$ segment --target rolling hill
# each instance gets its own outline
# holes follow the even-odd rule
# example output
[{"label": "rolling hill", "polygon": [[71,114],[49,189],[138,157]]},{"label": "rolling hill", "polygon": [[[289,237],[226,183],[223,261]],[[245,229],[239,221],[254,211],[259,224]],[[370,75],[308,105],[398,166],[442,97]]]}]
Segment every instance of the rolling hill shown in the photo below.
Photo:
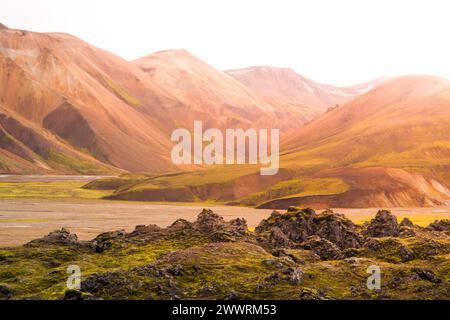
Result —
[{"label": "rolling hill", "polygon": [[[404,76],[386,81],[375,89],[353,100],[340,108],[332,110],[291,134],[282,142],[281,168],[279,176],[259,178],[257,168],[218,168],[203,172],[203,176],[208,177],[207,182],[194,177],[200,173],[185,173],[175,178],[165,177],[151,178],[120,190],[112,197],[144,200],[148,194],[157,195],[153,200],[164,200],[165,195],[170,193],[172,198],[177,198],[175,190],[182,190],[192,199],[224,201],[234,204],[249,205],[265,208],[284,208],[292,205],[322,207],[362,207],[429,206],[443,204],[450,200],[450,167],[450,80],[429,76]],[[182,188],[176,182],[183,184]]]}]

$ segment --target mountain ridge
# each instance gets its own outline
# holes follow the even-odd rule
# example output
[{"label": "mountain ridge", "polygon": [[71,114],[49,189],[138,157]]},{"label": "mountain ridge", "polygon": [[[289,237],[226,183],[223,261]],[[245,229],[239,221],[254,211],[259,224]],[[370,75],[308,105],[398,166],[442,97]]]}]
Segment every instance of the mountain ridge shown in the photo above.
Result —
[{"label": "mountain ridge", "polygon": [[385,78],[381,78],[352,86],[340,87],[318,83],[299,74],[293,69],[268,66],[256,66],[239,69],[233,69],[224,71],[244,84],[262,94],[273,97],[296,103],[309,105],[315,108],[320,112],[324,112],[331,108],[349,101],[357,96],[369,91],[385,80]]},{"label": "mountain ridge", "polygon": [[209,178],[204,183],[193,173],[185,173],[174,179],[163,177],[140,183],[112,196],[119,199],[123,196],[130,200],[147,200],[146,192],[159,200],[169,193],[174,200],[181,182],[192,199],[225,201],[229,203],[263,208],[284,209],[290,206],[310,206],[318,208],[337,207],[393,207],[397,206],[406,207],[444,205],[450,202],[450,95],[450,80],[433,76],[405,76],[386,81],[376,88],[341,106],[326,113],[287,136],[281,143],[280,176],[261,178],[256,170],[243,167],[239,170],[226,167],[210,169],[200,174]]},{"label": "mountain ridge", "polygon": [[[257,126],[263,128],[279,128],[284,134],[309,122],[321,113],[317,108],[301,103],[288,102],[272,97],[261,95],[224,72],[218,70],[184,50],[164,50],[134,61],[129,61],[94,46],[72,35],[63,33],[42,33],[4,28],[0,30],[0,61],[2,73],[0,79],[0,100],[3,110],[11,117],[17,117],[18,123],[25,120],[33,122],[35,134],[45,137],[51,136],[63,143],[72,154],[82,153],[82,159],[87,157],[93,168],[98,166],[98,161],[109,167],[132,172],[140,171],[161,172],[198,169],[197,166],[176,166],[170,162],[170,150],[173,145],[170,139],[171,132],[180,126],[191,130],[195,120],[202,120],[205,126],[223,128],[247,128]],[[28,167],[27,172],[42,172],[44,162],[51,172],[78,173],[77,165],[71,165],[62,171],[39,154],[19,161]],[[21,166],[16,167],[9,151],[5,157],[1,171],[15,173],[23,172]],[[23,140],[19,142],[26,145],[27,141]],[[19,152],[13,158],[21,157]]]}]

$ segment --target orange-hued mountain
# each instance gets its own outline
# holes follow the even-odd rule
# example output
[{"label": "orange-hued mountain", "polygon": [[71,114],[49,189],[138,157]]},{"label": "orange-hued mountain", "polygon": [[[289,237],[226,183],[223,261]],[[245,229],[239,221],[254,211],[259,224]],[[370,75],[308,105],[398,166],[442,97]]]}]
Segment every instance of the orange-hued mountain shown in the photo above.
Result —
[{"label": "orange-hued mountain", "polygon": [[357,98],[340,108],[330,111],[294,133],[284,141],[284,154],[282,158],[287,166],[301,168],[307,167],[302,162],[317,164],[312,177],[337,178],[347,183],[350,187],[348,191],[341,194],[290,200],[291,204],[322,200],[330,206],[342,206],[351,199],[373,206],[377,203],[388,206],[419,206],[443,203],[450,199],[450,104],[450,80],[429,76],[406,76],[388,80],[368,93]]},{"label": "orange-hued mountain", "polygon": [[[241,169],[226,167],[221,170],[215,168],[198,175],[190,173],[179,175],[174,179],[167,177],[145,181],[114,196],[119,199],[160,200],[170,195],[171,199],[194,199],[228,201],[233,204],[253,205],[262,208],[285,208],[289,206],[311,206],[316,208],[337,207],[405,207],[430,206],[450,203],[450,80],[429,76],[406,76],[388,80],[376,88],[338,108],[330,111],[292,133],[281,143],[280,174],[262,178],[257,169],[251,171],[247,166]],[[176,182],[184,181],[182,189]],[[204,181],[198,177],[208,177]]]},{"label": "orange-hued mountain", "polygon": [[[341,88],[315,83],[288,69],[258,67],[221,72],[184,50],[171,50],[158,52],[135,61],[128,61],[88,44],[73,36],[59,33],[39,33],[10,29],[0,24],[0,172],[17,173],[118,174],[124,172],[147,172],[152,174],[118,191],[112,198],[131,200],[174,201],[212,200],[268,208],[284,208],[291,205],[324,207],[413,206],[426,206],[447,203],[450,195],[450,80],[429,76],[409,76],[374,81],[351,87]],[[182,127],[192,129],[194,120],[202,120],[205,128],[278,128],[282,130],[280,173],[275,176],[260,176],[259,168],[252,166],[232,166],[205,168],[191,166],[177,167],[170,161],[170,152],[174,144],[169,140],[173,130]]]},{"label": "orange-hued mountain", "polygon": [[[273,128],[279,128],[284,131],[295,129],[319,115],[319,111],[305,104],[292,103],[277,99],[262,96],[227,74],[219,71],[191,54],[185,50],[168,50],[155,53],[133,62],[155,83],[166,90],[169,94],[185,105],[189,106],[189,112],[184,113],[183,118],[192,125],[194,120],[203,120],[205,127],[232,128],[236,127]],[[175,114],[171,117],[180,117]]]},{"label": "orange-hued mountain", "polygon": [[192,128],[194,120],[203,120],[205,127],[230,128],[279,128],[284,132],[295,129],[319,115],[319,111],[309,106],[260,95],[227,74],[215,69],[184,50],[172,50],[156,53],[136,61],[130,62],[90,45],[75,37],[59,33],[37,33],[0,27],[0,133],[3,137],[0,146],[0,171],[20,173],[46,172],[83,173],[129,171],[162,172],[194,168],[189,166],[181,168],[174,166],[170,160],[170,151],[173,145],[170,138],[173,129],[181,127]]},{"label": "orange-hued mountain", "polygon": [[347,87],[339,87],[317,83],[296,73],[294,70],[287,68],[279,68],[263,66],[231,70],[225,71],[248,87],[253,89],[263,95],[289,102],[312,107],[320,112],[324,112],[329,109],[347,102],[360,95],[369,91],[385,80],[382,78],[353,86]]}]

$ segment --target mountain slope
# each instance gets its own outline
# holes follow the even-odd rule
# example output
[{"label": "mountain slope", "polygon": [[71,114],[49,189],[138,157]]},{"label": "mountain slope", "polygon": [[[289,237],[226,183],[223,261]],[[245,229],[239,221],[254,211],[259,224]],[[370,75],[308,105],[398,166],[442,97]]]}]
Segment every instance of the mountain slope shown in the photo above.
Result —
[{"label": "mountain slope", "polygon": [[[222,128],[248,127],[259,128],[278,128],[285,132],[291,129],[297,128],[318,115],[319,114],[307,105],[287,102],[272,98],[264,97],[255,92],[227,74],[216,69],[197,58],[185,50],[166,50],[149,55],[133,62],[153,81],[166,90],[184,104],[190,107],[189,112],[184,113],[183,117],[191,128],[194,120],[203,120],[206,126]],[[179,118],[179,114],[172,114],[171,117]]]},{"label": "mountain slope", "polygon": [[[371,204],[379,203],[394,206],[428,205],[442,203],[449,199],[450,173],[450,80],[428,76],[406,76],[387,81],[372,91],[354,100],[343,107],[329,112],[288,137],[284,143],[284,154],[281,159],[284,165],[293,168],[304,168],[303,161],[317,164],[313,176],[340,178],[353,186],[352,191],[368,189],[363,184],[375,186],[370,194],[372,199],[376,199],[375,193],[380,193],[391,200],[385,202],[379,201]],[[332,198],[331,203],[344,203],[336,199],[347,196],[343,194]],[[326,168],[353,168],[349,178],[349,171],[336,169],[330,171]],[[380,168],[376,176],[369,168]],[[404,197],[400,200],[395,194],[401,191]],[[378,183],[388,178],[384,183]]]},{"label": "mountain slope", "polygon": [[[390,80],[339,108],[332,110],[293,133],[282,142],[280,162],[280,175],[271,177],[259,177],[258,168],[231,168],[211,169],[201,174],[208,177],[208,182],[198,179],[191,173],[186,173],[173,179],[169,177],[154,179],[129,187],[124,192],[129,196],[138,189],[141,201],[146,198],[145,192],[153,196],[159,192],[162,197],[167,194],[176,199],[177,191],[188,188],[194,195],[193,199],[228,201],[234,204],[250,205],[265,208],[285,208],[292,205],[321,207],[398,207],[431,206],[447,203],[450,199],[450,80],[429,76],[408,76]],[[176,180],[184,183],[184,187],[175,184]],[[122,198],[120,189],[115,197]],[[164,185],[164,192],[158,190]],[[245,188],[238,187],[245,184]]]},{"label": "mountain slope", "polygon": [[[203,120],[205,126],[220,128],[246,128],[250,127],[279,128],[284,132],[297,128],[318,115],[308,107],[261,96],[226,74],[213,68],[185,51],[173,50],[157,53],[134,62],[129,62],[67,34],[53,33],[46,34],[2,28],[0,32],[0,102],[2,112],[20,122],[26,121],[45,140],[56,140],[70,153],[87,159],[95,165],[114,167],[128,171],[166,172],[180,170],[193,170],[193,166],[176,167],[170,160],[170,153],[173,143],[169,140],[173,130],[182,127],[191,129],[195,120]],[[0,155],[7,163],[1,170],[5,172],[40,172],[44,169],[59,172],[60,168],[51,164],[45,156],[23,157],[24,152],[16,152],[14,157],[6,148]],[[19,141],[26,147],[28,143],[25,138]]]},{"label": "mountain slope", "polygon": [[284,101],[311,106],[317,111],[322,113],[338,104],[342,104],[351,100],[356,97],[369,91],[384,80],[380,79],[350,87],[338,87],[327,85],[317,83],[298,74],[293,69],[262,66],[242,69],[228,70],[227,73],[235,78],[248,87],[266,96],[273,97]]},{"label": "mountain slope", "polygon": [[[158,128],[153,115],[159,113],[154,106],[176,104],[177,102],[167,97],[162,90],[150,84],[143,85],[136,76],[139,71],[122,59],[89,45],[74,37],[63,34],[42,34],[17,30],[1,30],[0,35],[0,57],[1,67],[0,96],[3,107],[36,125],[44,136],[51,133],[75,149],[81,150],[103,162],[128,170],[150,169],[149,162],[154,170],[164,170],[168,168],[167,161],[162,158],[168,154],[169,139],[163,129]],[[139,101],[145,100],[145,105]]]},{"label": "mountain slope", "polygon": [[[448,141],[450,137],[449,123],[450,111],[450,80],[429,76],[407,76],[388,81],[372,91],[350,102],[344,108],[333,110],[292,134],[285,140],[285,150],[296,151],[309,149],[309,152],[316,152],[320,155],[327,150],[334,150],[334,157],[345,155],[345,159],[340,158],[341,163],[355,163],[372,157],[378,154],[382,155],[391,152],[400,153],[415,147],[420,143],[436,143],[440,141]],[[370,147],[365,158],[356,147],[363,145]],[[352,153],[359,151],[359,156]]]}]

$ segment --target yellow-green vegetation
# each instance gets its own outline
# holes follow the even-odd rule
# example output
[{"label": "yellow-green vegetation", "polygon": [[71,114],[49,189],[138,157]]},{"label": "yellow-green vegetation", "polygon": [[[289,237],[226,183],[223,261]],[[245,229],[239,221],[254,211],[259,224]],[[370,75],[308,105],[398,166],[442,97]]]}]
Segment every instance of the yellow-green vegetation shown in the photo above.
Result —
[{"label": "yellow-green vegetation", "polygon": [[[227,196],[233,192],[235,182],[241,179],[251,179],[254,177],[259,177],[259,169],[253,166],[246,166],[217,166],[207,170],[200,170],[192,172],[183,172],[155,175],[126,175],[113,179],[101,179],[94,183],[87,185],[86,188],[102,188],[116,186],[114,194],[107,199],[148,201],[159,202],[219,202],[223,203],[228,200]],[[282,177],[275,177],[278,182]]]},{"label": "yellow-green vegetation", "polygon": [[446,141],[435,141],[431,143],[420,144],[416,147],[402,152],[392,152],[373,157],[365,161],[360,162],[355,165],[359,167],[378,166],[380,165],[392,167],[407,168],[429,168],[438,167],[450,164],[450,142]]},{"label": "yellow-green vegetation", "polygon": [[[354,225],[344,217],[330,212],[317,214],[311,209],[291,208],[286,214],[276,213],[266,220],[253,232],[248,231],[244,221],[227,222],[209,210],[204,210],[194,223],[179,220],[168,228],[162,229],[152,226],[138,226],[133,233],[115,232],[102,234],[93,241],[80,242],[65,229],[21,247],[0,250],[0,299],[57,299],[75,297],[86,299],[346,299],[450,299],[448,293],[450,277],[450,241],[447,233],[413,226],[400,228],[402,235],[377,237],[367,236],[367,229]],[[66,290],[67,267],[77,265],[81,272],[81,291]],[[368,267],[374,265],[381,268],[381,289],[371,290],[367,289]],[[384,213],[380,212],[372,227],[387,233],[395,231],[390,223],[383,224]],[[272,236],[271,227],[279,228],[277,239]],[[283,237],[299,240],[294,243],[283,242]],[[435,227],[449,227],[448,222],[443,221]],[[314,247],[307,245],[312,238]]]},{"label": "yellow-green vegetation", "polygon": [[97,179],[83,186],[84,189],[95,190],[114,190],[119,191],[127,188],[142,182],[150,178],[152,175],[142,174],[126,174],[116,177],[112,177]]},{"label": "yellow-green vegetation", "polygon": [[130,106],[137,107],[141,105],[141,102],[137,98],[132,95],[119,85],[113,81],[113,80],[106,76],[102,76],[104,82],[105,82],[109,89],[111,89],[117,97],[118,97],[126,103],[130,105]]},{"label": "yellow-green vegetation", "polygon": [[241,200],[237,203],[248,206],[256,206],[270,200],[281,199],[287,199],[293,197],[301,197],[313,195],[326,195],[337,194],[345,192],[349,189],[349,186],[340,179],[329,178],[318,179],[296,179],[280,182],[269,188],[264,191],[254,194]]},{"label": "yellow-green vegetation", "polygon": [[242,165],[238,166],[232,165],[226,165],[213,167],[207,170],[200,170],[192,172],[188,172],[160,175],[156,176],[141,183],[137,184],[133,187],[134,190],[166,188],[173,188],[191,186],[198,186],[210,184],[221,184],[233,181],[233,180],[259,171],[259,169],[254,166],[250,166]]},{"label": "yellow-green vegetation", "polygon": [[[307,251],[289,250],[288,253],[296,257],[297,262],[284,258],[277,258],[258,246],[246,242],[209,244],[203,239],[190,240],[185,238],[178,240],[162,240],[146,245],[120,244],[101,254],[81,249],[59,246],[20,248],[0,251],[0,284],[6,285],[17,293],[13,299],[33,298],[46,299],[61,299],[66,291],[67,269],[68,265],[78,265],[82,273],[82,281],[95,274],[103,274],[111,276],[98,293],[104,299],[170,299],[169,295],[158,294],[158,287],[170,287],[169,281],[175,281],[176,290],[185,294],[184,298],[213,299],[223,299],[231,294],[240,299],[299,299],[304,295],[321,296],[326,299],[414,299],[423,297],[449,299],[445,292],[445,285],[441,288],[424,280],[408,280],[412,267],[419,267],[433,270],[443,281],[450,281],[450,255],[439,255],[430,260],[401,263],[395,250],[370,254],[374,257],[339,261],[322,261]],[[367,278],[367,268],[372,265],[378,265],[383,271],[383,290],[370,291],[365,287]],[[166,270],[175,266],[184,271],[180,275],[167,278],[138,269],[153,264],[160,270]],[[300,268],[305,275],[299,284],[288,280],[288,275],[274,276],[282,271],[291,269]],[[416,293],[419,287],[428,288],[429,292]]]},{"label": "yellow-green vegetation", "polygon": [[61,169],[63,171],[69,171],[78,173],[82,174],[93,175],[109,174],[113,171],[104,165],[100,164],[96,165],[92,163],[63,153],[55,150],[51,149],[48,156],[48,163],[53,167],[57,169]]},{"label": "yellow-green vegetation", "polygon": [[95,190],[89,190],[82,188],[85,183],[80,181],[53,181],[51,182],[0,182],[0,199],[99,199],[111,193],[109,191]]},{"label": "yellow-green vegetation", "polygon": [[24,247],[13,249],[6,249],[0,250],[0,283],[9,283],[14,290],[21,292],[19,298],[34,296],[45,299],[56,299],[64,295],[66,289],[67,267],[71,265],[78,265],[82,271],[82,277],[85,278],[94,273],[105,272],[112,272],[122,270],[128,270],[135,267],[152,263],[161,255],[168,252],[202,244],[204,239],[185,239],[181,238],[156,241],[146,245],[116,245],[106,253],[100,254],[84,249],[62,246]]}]

